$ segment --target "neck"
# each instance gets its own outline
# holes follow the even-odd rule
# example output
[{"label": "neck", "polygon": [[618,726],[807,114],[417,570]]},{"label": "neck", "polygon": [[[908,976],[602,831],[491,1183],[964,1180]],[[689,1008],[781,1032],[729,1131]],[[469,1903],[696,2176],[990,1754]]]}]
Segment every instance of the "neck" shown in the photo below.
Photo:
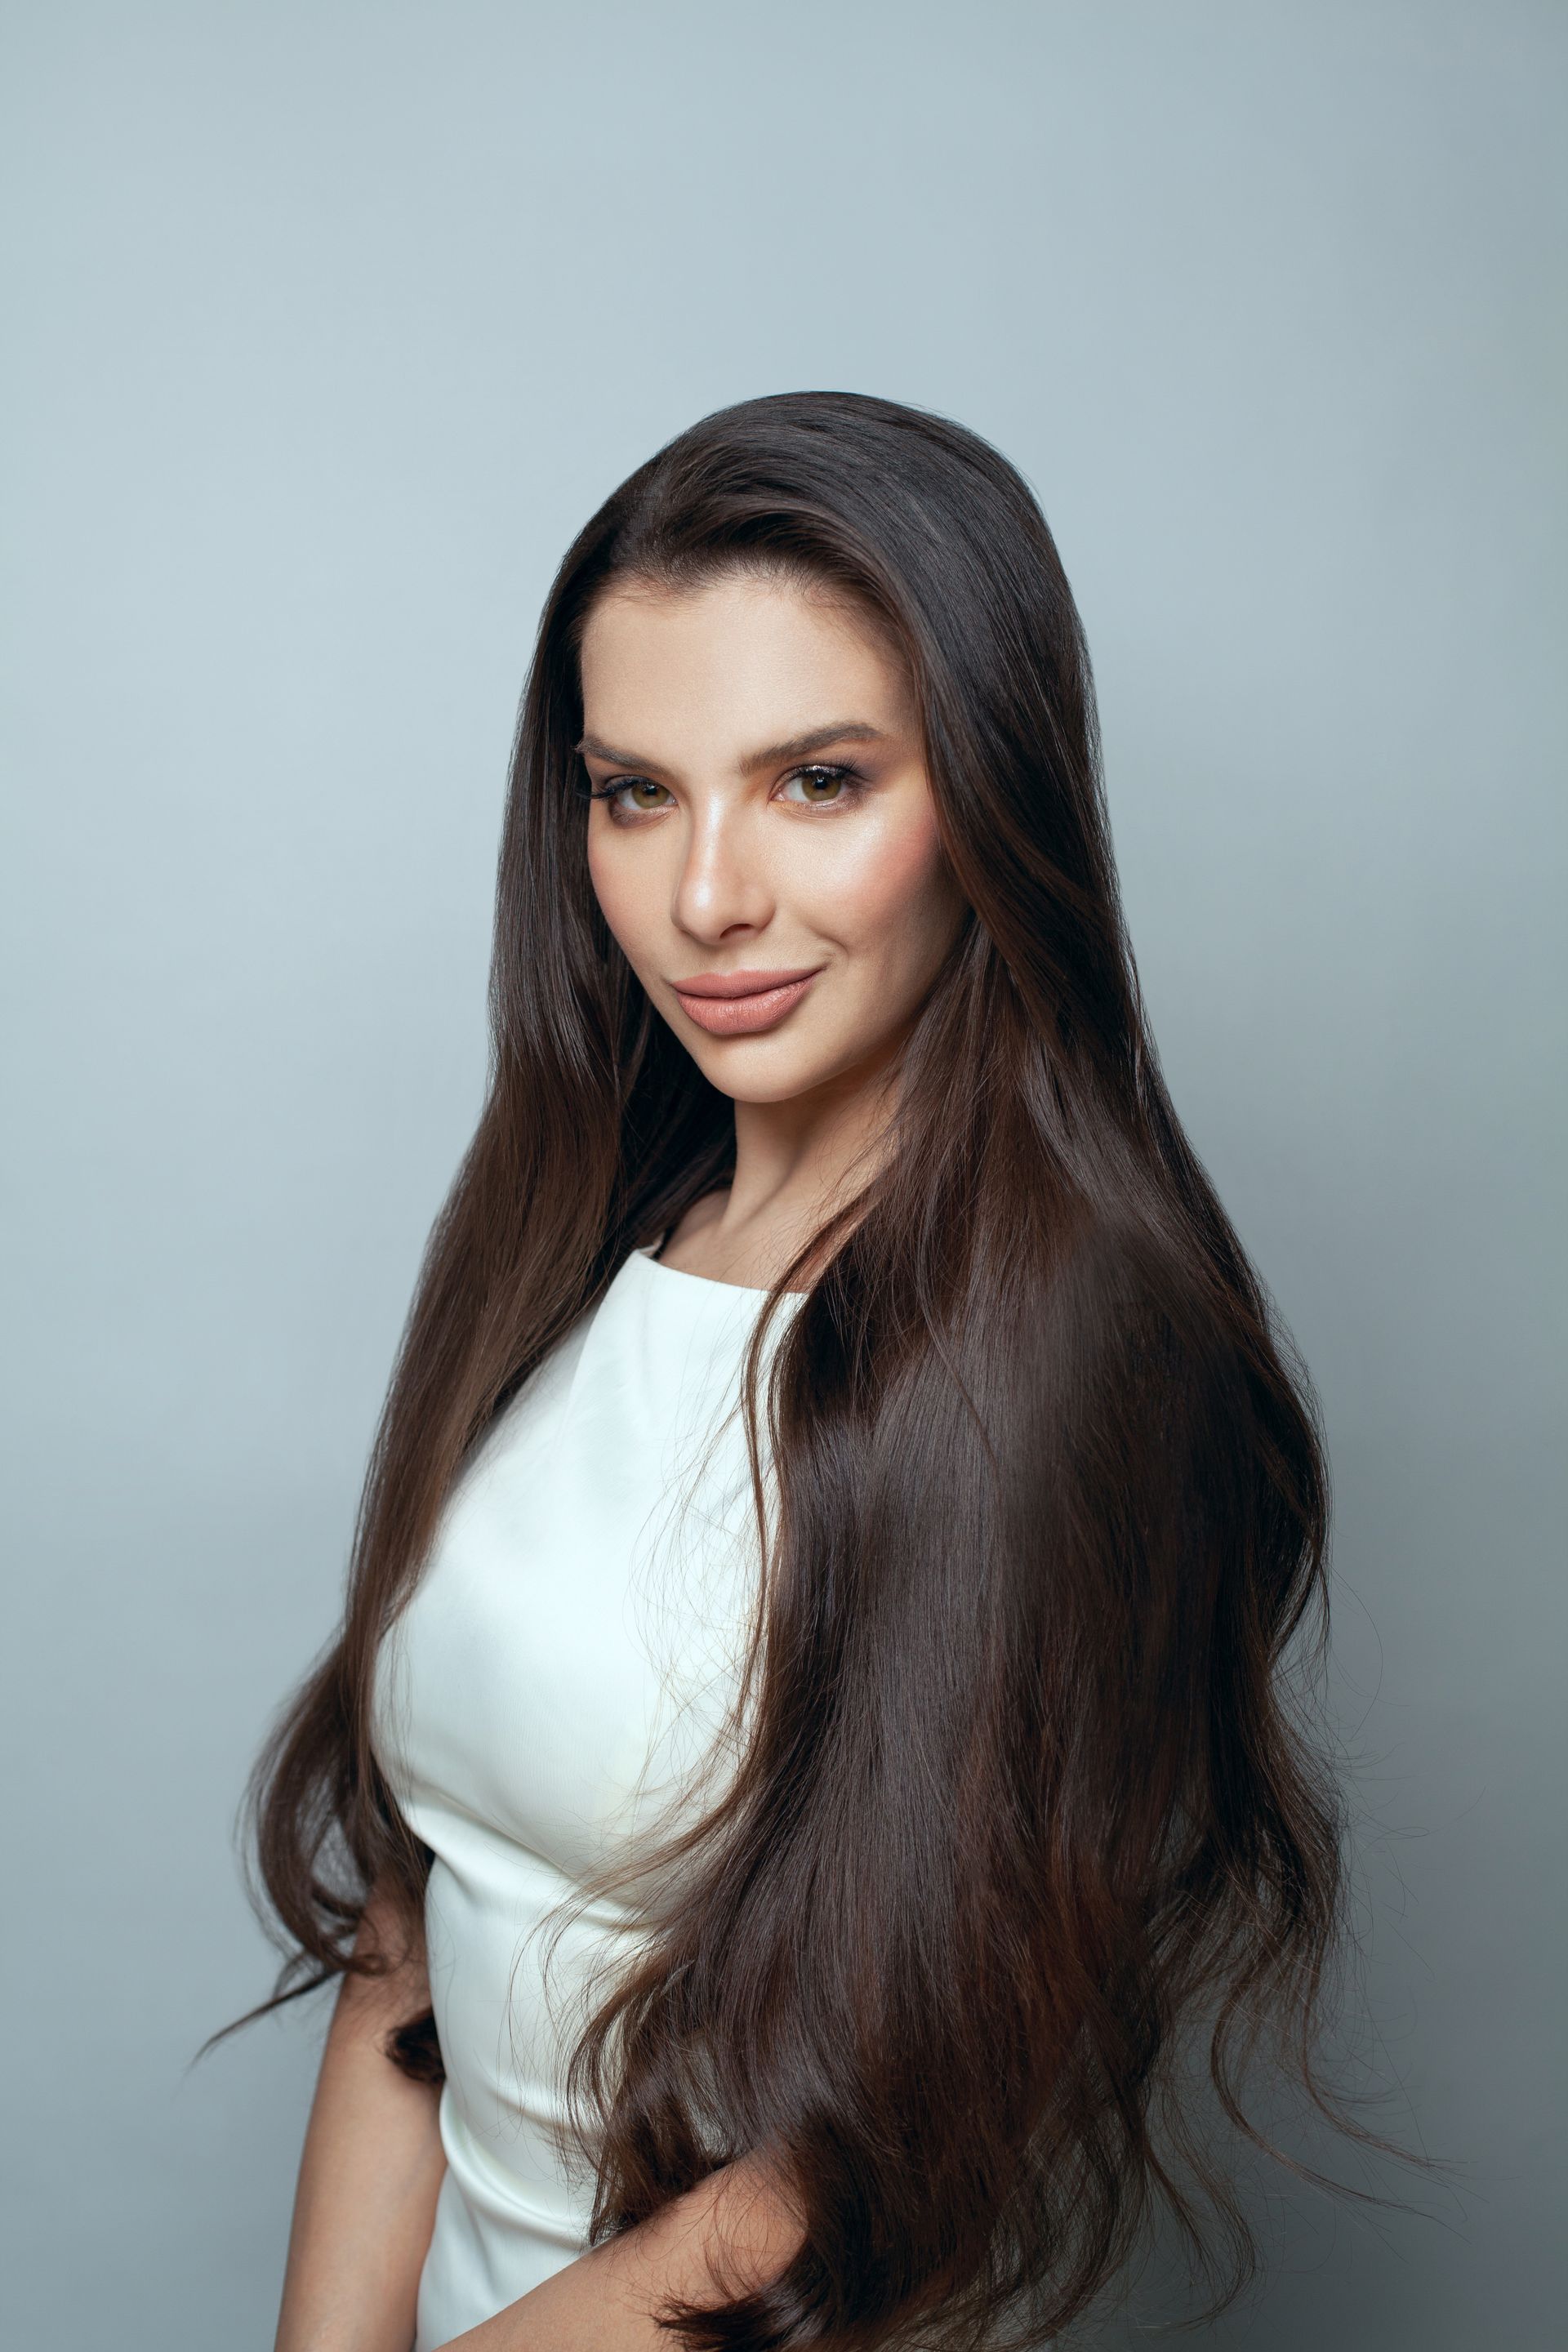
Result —
[{"label": "neck", "polygon": [[800,1246],[827,1216],[853,1197],[874,1173],[885,1150],[888,1124],[897,1098],[896,1071],[885,1057],[874,1070],[850,1070],[805,1095],[776,1102],[735,1102],[736,1170],[728,1193],[714,1196],[705,1239],[717,1254],[740,1257],[785,1255]]}]

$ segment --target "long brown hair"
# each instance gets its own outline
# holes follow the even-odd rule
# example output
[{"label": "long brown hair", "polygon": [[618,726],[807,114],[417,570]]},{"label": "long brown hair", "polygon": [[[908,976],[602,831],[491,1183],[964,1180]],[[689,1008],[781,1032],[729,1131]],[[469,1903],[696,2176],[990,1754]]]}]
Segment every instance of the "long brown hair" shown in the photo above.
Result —
[{"label": "long brown hair", "polygon": [[[546,603],[518,725],[499,878],[489,1088],[479,1127],[432,1234],[368,1470],[342,1633],[277,1727],[252,1780],[257,1862],[288,1958],[269,2008],[345,1970],[369,1886],[391,1885],[414,1919],[428,1860],[404,1830],[369,1740],[369,1690],[378,1643],[417,1579],[455,1476],[496,1415],[625,1261],[731,1171],[733,1111],[654,1013],[601,919],[585,863],[578,646],[593,602],[616,579],[681,587],[738,566],[828,585],[889,634],[909,667],[944,844],[969,913],[903,1052],[889,1147],[856,1196],[780,1276],[773,1304],[805,1283],[763,1391],[752,1339],[743,1404],[755,1477],[763,1413],[776,1498],[757,1615],[747,1737],[733,1778],[693,1832],[635,1964],[605,1996],[572,2055],[572,2087],[600,2119],[594,2239],[634,2226],[730,2159],[764,2150],[799,2201],[805,2243],[773,2285],[668,2315],[686,2345],[751,2352],[833,2345],[1038,2343],[1087,2309],[1162,2207],[1215,2254],[1217,2292],[1234,2291],[1252,2258],[1246,2221],[1179,2088],[1181,2053],[1199,2033],[1222,2104],[1245,2131],[1240,2076],[1263,2034],[1314,2092],[1315,2020],[1342,1915],[1339,1802],[1289,1664],[1322,1624],[1329,1486],[1310,1384],[1171,1106],[1146,1024],[1118,900],[1085,636],[1050,531],[1019,474],[973,434],[939,417],[868,396],[811,392],[746,402],[702,420],[630,476],[569,549]],[[429,2021],[409,2021],[403,2061],[429,2064]]]}]

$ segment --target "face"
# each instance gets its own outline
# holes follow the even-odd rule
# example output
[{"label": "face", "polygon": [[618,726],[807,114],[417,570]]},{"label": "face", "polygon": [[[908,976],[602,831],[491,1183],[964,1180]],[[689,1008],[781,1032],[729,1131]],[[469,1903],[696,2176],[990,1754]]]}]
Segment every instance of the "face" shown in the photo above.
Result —
[{"label": "face", "polygon": [[942,856],[915,709],[902,667],[866,620],[842,604],[792,584],[733,576],[689,592],[616,586],[595,605],[583,637],[584,758],[592,785],[586,840],[592,879],[605,919],[652,1002],[711,1081],[736,1100],[777,1103],[874,1076],[904,1039],[962,923],[965,905]]}]

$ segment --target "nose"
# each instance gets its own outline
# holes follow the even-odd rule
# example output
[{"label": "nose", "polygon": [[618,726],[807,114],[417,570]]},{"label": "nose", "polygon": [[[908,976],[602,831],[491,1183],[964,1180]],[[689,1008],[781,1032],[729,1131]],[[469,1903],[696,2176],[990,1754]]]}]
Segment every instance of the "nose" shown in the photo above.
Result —
[{"label": "nose", "polygon": [[717,793],[695,801],[688,816],[671,909],[674,922],[695,940],[714,944],[737,929],[763,929],[773,912],[773,896],[755,834],[753,813],[744,806],[727,805],[724,795]]}]

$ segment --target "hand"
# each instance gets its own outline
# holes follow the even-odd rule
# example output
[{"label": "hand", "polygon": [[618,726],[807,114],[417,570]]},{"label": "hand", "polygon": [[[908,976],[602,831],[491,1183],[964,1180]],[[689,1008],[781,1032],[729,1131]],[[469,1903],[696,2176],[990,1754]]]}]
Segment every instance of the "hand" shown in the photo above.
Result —
[{"label": "hand", "polygon": [[719,2171],[637,2228],[580,2257],[506,2309],[442,2347],[442,2352],[673,2352],[671,2337],[652,2315],[675,2301],[709,2301],[750,2291],[777,2277],[799,2251],[805,2228],[773,2170],[755,2159],[743,2159]]}]

